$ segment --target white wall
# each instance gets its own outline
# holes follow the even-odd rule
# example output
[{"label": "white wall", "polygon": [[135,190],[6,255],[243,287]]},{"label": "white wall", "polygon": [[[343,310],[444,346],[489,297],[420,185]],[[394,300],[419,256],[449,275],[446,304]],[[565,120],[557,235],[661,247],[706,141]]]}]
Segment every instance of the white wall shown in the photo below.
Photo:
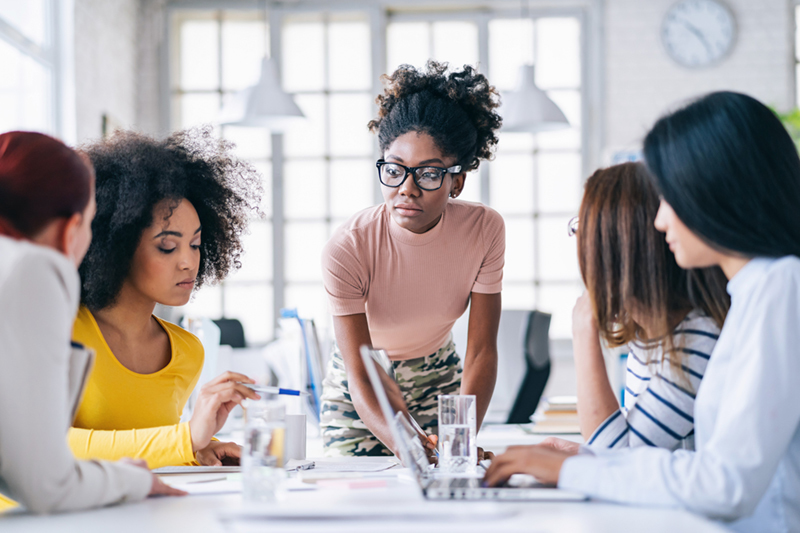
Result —
[{"label": "white wall", "polygon": [[76,125],[78,143],[99,138],[102,133],[102,117],[105,112],[121,127],[131,127],[136,123],[137,103],[136,97],[138,80],[137,71],[137,22],[140,0],[75,0],[75,61]]},{"label": "white wall", "polygon": [[794,43],[793,2],[789,0],[723,0],[736,17],[737,37],[731,54],[718,65],[707,69],[693,70],[682,67],[669,58],[661,42],[660,32],[663,15],[676,0],[605,0],[605,131],[603,163],[608,163],[616,150],[638,148],[645,133],[659,116],[689,98],[711,91],[725,89],[746,93],[783,111],[794,106]]}]

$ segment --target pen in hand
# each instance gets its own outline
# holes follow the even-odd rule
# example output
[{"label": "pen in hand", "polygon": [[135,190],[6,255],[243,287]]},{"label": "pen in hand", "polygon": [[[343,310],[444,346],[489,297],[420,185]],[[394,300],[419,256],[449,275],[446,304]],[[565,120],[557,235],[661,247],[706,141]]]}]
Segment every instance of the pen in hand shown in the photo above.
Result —
[{"label": "pen in hand", "polygon": [[240,382],[243,385],[256,392],[263,393],[296,396],[302,396],[311,395],[308,392],[291,389],[286,389],[273,386],[260,385]]}]

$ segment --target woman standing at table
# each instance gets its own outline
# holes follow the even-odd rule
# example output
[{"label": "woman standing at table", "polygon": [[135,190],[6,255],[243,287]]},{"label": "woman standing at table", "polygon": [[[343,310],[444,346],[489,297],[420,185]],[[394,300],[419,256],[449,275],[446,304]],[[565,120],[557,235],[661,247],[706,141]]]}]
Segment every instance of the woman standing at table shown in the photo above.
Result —
[{"label": "woman standing at table", "polygon": [[97,351],[97,360],[68,438],[76,457],[110,459],[127,456],[145,459],[151,468],[186,464],[217,465],[227,458],[238,463],[239,445],[211,440],[235,405],[247,398],[259,398],[254,392],[238,382],[253,382],[246,376],[227,371],[201,388],[189,422],[180,423],[181,413],[200,376],[203,365],[203,346],[193,334],[152,314],[157,303],[174,307],[186,304],[196,289],[224,278],[237,265],[241,249],[241,236],[257,203],[258,176],[252,168],[230,155],[230,146],[214,138],[210,129],[181,131],[161,141],[127,131],[85,149],[97,173],[97,214],[93,223],[94,239],[80,268],[83,290],[73,338]]},{"label": "woman standing at table", "polygon": [[[337,344],[323,386],[321,426],[327,455],[385,455],[394,447],[357,350],[362,344],[384,349],[391,360],[395,375],[409,412],[425,430],[437,431],[438,394],[474,394],[477,399],[477,424],[479,428],[494,390],[497,365],[496,339],[500,313],[500,296],[505,245],[504,226],[501,216],[487,206],[455,200],[463,190],[467,171],[476,170],[481,159],[490,159],[500,124],[497,93],[485,77],[466,65],[462,71],[447,72],[447,65],[431,61],[424,72],[404,64],[386,79],[385,93],[378,97],[379,116],[368,125],[378,136],[382,158],[376,162],[384,203],[357,213],[337,230],[323,251],[323,278],[332,311]],[[470,304],[469,335],[462,369],[450,329]],[[429,450],[435,442],[420,435]]]},{"label": "woman standing at table", "polygon": [[659,120],[645,139],[644,154],[663,199],[654,225],[664,233],[680,267],[689,268],[720,266],[729,280],[727,287],[733,301],[695,401],[696,451],[645,448],[574,455],[540,446],[512,448],[494,460],[485,479],[493,485],[520,471],[597,498],[634,504],[675,506],[728,522],[735,531],[800,531],[800,508],[796,500],[800,490],[800,356],[800,157],[791,138],[773,112],[751,96],[721,91],[707,96]]},{"label": "woman standing at table", "polygon": [[184,494],[163,484],[139,462],[77,461],[66,444],[64,437],[74,414],[92,361],[92,353],[80,345],[70,344],[70,330],[78,304],[80,285],[76,269],[90,244],[91,222],[95,212],[93,170],[87,160],[54,138],[33,132],[10,132],[0,135],[0,347],[0,512],[14,504],[2,495],[13,497],[35,513],[75,510],[140,499],[150,494]]}]

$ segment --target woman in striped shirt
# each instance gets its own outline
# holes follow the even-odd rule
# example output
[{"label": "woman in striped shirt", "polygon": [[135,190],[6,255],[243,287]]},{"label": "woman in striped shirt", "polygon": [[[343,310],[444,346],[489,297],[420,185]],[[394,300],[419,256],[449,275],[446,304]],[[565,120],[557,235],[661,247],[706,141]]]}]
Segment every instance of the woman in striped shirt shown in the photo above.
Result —
[{"label": "woman in striped shirt", "polygon": [[[678,266],[663,237],[653,225],[659,204],[658,196],[644,166],[638,163],[625,163],[595,172],[587,181],[579,215],[580,226],[570,225],[577,235],[580,269],[587,289],[573,310],[573,340],[577,379],[579,423],[582,435],[590,446],[609,448],[649,445],[670,449],[683,448],[693,449],[693,403],[708,361],[730,304],[725,288],[727,279],[719,268],[685,271]],[[619,405],[608,379],[600,342],[600,337],[611,347],[627,346],[628,357],[623,406]]]}]

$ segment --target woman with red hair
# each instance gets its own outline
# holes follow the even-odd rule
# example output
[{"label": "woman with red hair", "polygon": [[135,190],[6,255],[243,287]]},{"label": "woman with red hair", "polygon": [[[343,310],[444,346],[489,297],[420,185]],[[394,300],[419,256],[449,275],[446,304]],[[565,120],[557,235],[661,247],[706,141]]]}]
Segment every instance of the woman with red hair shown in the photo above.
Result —
[{"label": "woman with red hair", "polygon": [[95,209],[93,168],[86,158],[55,139],[39,133],[11,132],[0,135],[0,346],[0,508],[9,506],[3,495],[16,499],[33,512],[67,511],[141,499],[150,494],[183,494],[162,483],[140,462],[76,461],[65,439],[92,363],[93,353],[70,342],[72,323],[78,308],[80,285],[77,269],[91,242],[91,224]]}]

